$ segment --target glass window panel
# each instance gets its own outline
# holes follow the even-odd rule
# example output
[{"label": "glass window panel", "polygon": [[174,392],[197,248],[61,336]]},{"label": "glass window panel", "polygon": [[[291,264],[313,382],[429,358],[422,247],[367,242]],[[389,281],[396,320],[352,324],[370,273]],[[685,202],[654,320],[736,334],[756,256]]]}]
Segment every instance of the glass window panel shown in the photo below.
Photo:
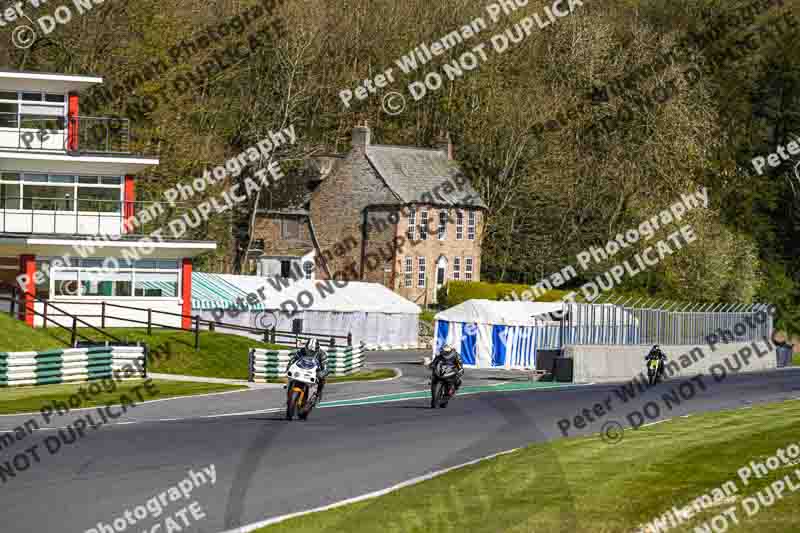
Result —
[{"label": "glass window panel", "polygon": [[63,106],[56,105],[34,104],[25,104],[23,103],[20,110],[21,114],[29,115],[34,118],[64,117],[64,110]]},{"label": "glass window panel", "polygon": [[16,92],[4,92],[0,91],[0,100],[18,100],[18,96]]},{"label": "glass window panel", "polygon": [[91,271],[82,271],[80,280],[81,290],[81,296],[131,296],[131,292],[133,277],[132,272],[113,272]]},{"label": "glass window panel", "polygon": [[117,189],[95,188],[82,186],[78,188],[78,211],[83,212],[119,213],[121,206],[121,191]]},{"label": "glass window panel", "polygon": [[20,185],[10,184],[0,184],[0,207],[7,209],[20,209]]},{"label": "glass window panel", "polygon": [[32,93],[26,92],[22,94],[22,100],[25,101],[32,101],[41,102],[43,98],[41,93]]},{"label": "glass window panel", "polygon": [[51,117],[38,114],[20,114],[20,128],[28,130],[37,130],[36,141],[43,142],[47,140],[52,139],[55,134],[53,132],[65,129],[63,125],[64,121],[59,117],[55,116]]},{"label": "glass window panel", "polygon": [[36,260],[36,266],[37,272],[43,274],[35,276],[36,288],[36,296],[45,299],[49,299],[50,289],[50,279],[49,275],[50,267],[50,260]]},{"label": "glass window panel", "polygon": [[23,189],[23,209],[45,210],[74,211],[74,199],[72,195],[71,189],[62,187],[55,186],[25,185]]},{"label": "glass window panel", "polygon": [[46,174],[37,174],[27,173],[23,175],[23,181],[32,182],[47,182],[48,178]]},{"label": "glass window panel", "polygon": [[81,268],[99,268],[103,266],[103,259],[82,259],[80,263]]},{"label": "glass window panel", "polygon": [[104,185],[120,185],[121,183],[121,178],[119,177],[102,177],[100,182]]},{"label": "glass window panel", "polygon": [[159,260],[157,269],[175,270],[179,269],[177,260]]},{"label": "glass window panel", "polygon": [[157,267],[157,262],[153,260],[138,260],[140,261],[136,261],[136,268],[145,269],[156,269]]},{"label": "glass window panel", "polygon": [[178,277],[178,273],[136,273],[135,296],[148,297],[177,297]]},{"label": "glass window panel", "polygon": [[55,270],[51,272],[54,282],[54,292],[56,296],[60,296],[73,297],[78,295],[78,272],[75,270]]},{"label": "glass window panel", "polygon": [[21,176],[17,173],[3,172],[1,173],[0,174],[0,180],[9,181],[19,181]]},{"label": "glass window panel", "polygon": [[99,177],[95,176],[80,176],[79,179],[79,183],[84,184],[98,184],[99,182]]},{"label": "glass window panel", "polygon": [[49,175],[49,182],[54,183],[75,183],[75,176],[61,175]]},{"label": "glass window panel", "polygon": [[45,101],[48,102],[57,102],[64,103],[65,101],[65,95],[63,94],[45,94]]},{"label": "glass window panel", "polygon": [[0,127],[17,128],[17,118],[18,108],[17,104],[5,103],[0,102]]}]

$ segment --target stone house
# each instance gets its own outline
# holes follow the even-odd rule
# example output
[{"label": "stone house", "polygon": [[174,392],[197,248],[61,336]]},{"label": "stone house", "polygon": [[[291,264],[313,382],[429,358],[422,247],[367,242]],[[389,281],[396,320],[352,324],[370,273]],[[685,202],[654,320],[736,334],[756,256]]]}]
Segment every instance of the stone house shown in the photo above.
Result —
[{"label": "stone house", "polygon": [[381,283],[401,295],[422,305],[436,303],[436,290],[448,280],[480,281],[481,249],[486,205],[453,159],[453,147],[448,136],[438,139],[435,149],[371,144],[371,130],[365,125],[353,129],[351,150],[345,154],[318,158],[311,162],[307,194],[298,205],[258,210],[254,239],[261,243],[264,253],[259,259],[260,275],[315,279],[346,279]]}]

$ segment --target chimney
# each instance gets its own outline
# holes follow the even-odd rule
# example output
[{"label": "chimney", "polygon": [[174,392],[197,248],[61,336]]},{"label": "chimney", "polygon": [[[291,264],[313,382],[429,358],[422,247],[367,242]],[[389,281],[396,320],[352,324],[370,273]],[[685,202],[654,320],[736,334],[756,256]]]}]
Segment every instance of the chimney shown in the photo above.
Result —
[{"label": "chimney", "polygon": [[352,133],[352,142],[353,148],[365,151],[366,147],[371,144],[371,132],[365,120],[363,125],[354,127]]},{"label": "chimney", "polygon": [[453,148],[449,132],[441,131],[439,137],[435,141],[435,147],[447,155],[448,160],[453,160]]}]

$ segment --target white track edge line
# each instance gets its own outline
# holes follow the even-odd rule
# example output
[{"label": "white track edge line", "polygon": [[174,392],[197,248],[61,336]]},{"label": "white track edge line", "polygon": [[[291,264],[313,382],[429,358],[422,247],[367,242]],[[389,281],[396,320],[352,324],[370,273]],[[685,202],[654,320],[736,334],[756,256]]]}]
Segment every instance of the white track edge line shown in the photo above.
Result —
[{"label": "white track edge line", "polygon": [[513,453],[522,448],[515,448],[510,450],[503,451],[476,459],[471,461],[416,477],[381,490],[375,491],[327,505],[307,510],[279,516],[253,523],[223,532],[224,533],[248,533],[260,528],[279,523],[294,518],[310,514],[329,510],[382,496],[406,487],[412,486],[440,476],[449,472],[501,456]]}]

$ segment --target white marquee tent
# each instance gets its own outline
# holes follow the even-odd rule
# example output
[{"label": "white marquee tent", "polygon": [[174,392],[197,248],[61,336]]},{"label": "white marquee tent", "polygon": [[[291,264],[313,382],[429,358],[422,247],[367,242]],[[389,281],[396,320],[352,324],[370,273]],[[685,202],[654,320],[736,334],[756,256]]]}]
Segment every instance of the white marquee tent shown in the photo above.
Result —
[{"label": "white marquee tent", "polygon": [[[435,315],[435,330],[434,355],[443,344],[450,344],[462,355],[465,365],[478,368],[535,368],[537,351],[560,349],[562,341],[566,344],[579,337],[582,342],[605,344],[612,336],[623,337],[634,343],[639,332],[636,318],[617,306],[595,305],[591,316],[586,312],[591,306],[553,302],[469,300]],[[562,311],[570,316],[562,333],[560,320]]]},{"label": "white marquee tent", "polygon": [[[336,282],[313,280],[268,279],[263,277],[194,273],[192,279],[192,312],[204,319],[263,329],[275,328],[282,331],[292,331],[296,320],[302,320],[302,331],[327,335],[346,335],[352,332],[354,345],[363,341],[369,347],[415,348],[418,344],[418,316],[421,311],[420,307],[380,284],[359,282]],[[220,317],[219,309],[230,310]],[[255,334],[239,333],[255,338]]]}]

